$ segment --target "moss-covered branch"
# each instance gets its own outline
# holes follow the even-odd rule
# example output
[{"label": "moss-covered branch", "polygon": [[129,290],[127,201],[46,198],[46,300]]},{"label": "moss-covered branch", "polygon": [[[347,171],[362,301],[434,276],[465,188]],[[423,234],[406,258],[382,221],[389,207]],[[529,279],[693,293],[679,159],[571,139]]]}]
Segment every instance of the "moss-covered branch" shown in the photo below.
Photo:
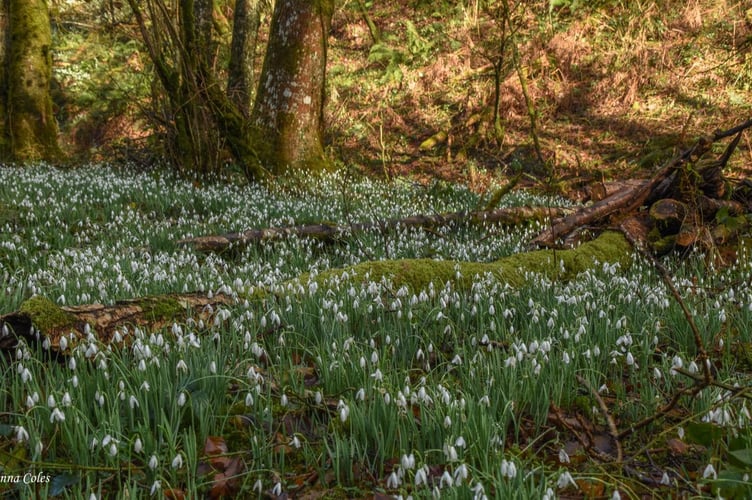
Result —
[{"label": "moss-covered branch", "polygon": [[[542,250],[513,255],[494,262],[484,263],[412,259],[366,262],[345,268],[326,271],[312,277],[304,273],[293,281],[300,283],[317,282],[324,288],[332,280],[340,281],[346,275],[349,280],[357,282],[376,281],[387,278],[396,286],[405,285],[415,291],[424,289],[431,283],[441,285],[451,281],[456,288],[468,290],[476,277],[490,274],[500,282],[521,288],[530,276],[541,275],[554,279],[568,280],[600,263],[619,263],[625,267],[630,264],[631,246],[621,233],[607,232],[598,238],[575,249],[560,251]],[[67,307],[61,307],[42,297],[34,297],[24,302],[18,311],[0,317],[0,349],[14,349],[20,337],[30,343],[37,342],[43,337],[47,339],[51,350],[61,352],[61,338],[66,337],[64,344],[72,347],[76,342],[87,338],[89,332],[103,342],[112,342],[122,330],[135,327],[152,330],[198,317],[208,323],[218,305],[233,305],[236,300],[229,295],[187,294],[172,294],[122,301],[110,306],[96,304]],[[268,293],[261,289],[249,300],[262,300]],[[128,342],[127,336],[120,341]]]}]

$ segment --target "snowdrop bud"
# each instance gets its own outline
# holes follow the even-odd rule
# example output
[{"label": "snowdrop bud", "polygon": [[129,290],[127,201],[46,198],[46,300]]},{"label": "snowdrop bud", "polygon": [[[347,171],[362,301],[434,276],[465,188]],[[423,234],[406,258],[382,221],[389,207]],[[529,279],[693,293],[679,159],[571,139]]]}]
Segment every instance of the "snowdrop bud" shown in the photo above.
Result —
[{"label": "snowdrop bud", "polygon": [[151,456],[148,463],[149,468],[153,470],[157,468],[158,464],[158,460],[156,456],[157,455],[151,455]]},{"label": "snowdrop bud", "polygon": [[282,394],[281,398],[280,399],[280,404],[282,407],[286,407],[288,403],[288,396],[287,398],[286,394]]},{"label": "snowdrop bud", "polygon": [[177,405],[180,407],[184,406],[186,402],[186,396],[185,392],[181,392],[178,396],[177,401]]},{"label": "snowdrop bud", "polygon": [[143,444],[140,438],[141,437],[137,437],[134,443],[133,448],[135,453],[140,453],[143,449]]},{"label": "snowdrop bud", "polygon": [[215,361],[212,361],[209,366],[209,369],[210,373],[215,374],[217,373],[217,366]]}]

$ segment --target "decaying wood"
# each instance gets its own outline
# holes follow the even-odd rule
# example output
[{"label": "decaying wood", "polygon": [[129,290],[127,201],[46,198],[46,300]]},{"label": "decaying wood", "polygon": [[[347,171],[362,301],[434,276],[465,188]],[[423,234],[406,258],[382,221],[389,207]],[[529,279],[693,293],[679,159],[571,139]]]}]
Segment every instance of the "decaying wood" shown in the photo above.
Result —
[{"label": "decaying wood", "polygon": [[[748,210],[751,201],[742,192],[743,185],[733,192],[729,192],[730,181],[723,176],[723,170],[738,144],[744,130],[752,126],[751,119],[731,129],[715,132],[712,136],[702,137],[692,146],[678,154],[658,170],[651,179],[634,181],[593,204],[554,220],[549,228],[542,232],[532,241],[532,245],[542,247],[554,247],[562,241],[566,242],[583,227],[616,224],[634,215],[643,208],[649,208],[653,220],[648,229],[648,235],[652,227],[659,229],[661,252],[667,245],[690,246],[698,244],[704,246],[713,245],[713,227],[717,215],[724,209],[729,216],[740,216]],[[714,143],[727,137],[734,137],[722,155],[718,159],[704,157],[711,150]],[[728,238],[730,231],[716,230]],[[738,221],[737,226],[745,221]]]},{"label": "decaying wood", "polygon": [[187,294],[171,294],[120,301],[112,305],[93,304],[74,306],[58,306],[44,298],[35,297],[24,303],[19,311],[0,316],[0,349],[14,349],[20,337],[30,342],[38,341],[41,332],[52,352],[59,352],[61,339],[65,337],[64,345],[69,349],[95,332],[98,341],[108,343],[119,335],[123,342],[129,342],[128,332],[133,332],[135,327],[152,330],[171,325],[175,321],[183,323],[189,318],[206,323],[213,320],[214,314],[219,306],[235,304],[235,299],[225,294],[214,294],[191,293]]},{"label": "decaying wood", "polygon": [[531,221],[542,221],[550,217],[559,217],[572,211],[572,209],[556,207],[513,207],[487,211],[463,212],[429,215],[417,215],[404,218],[384,221],[355,223],[350,225],[314,224],[262,229],[253,229],[238,233],[197,237],[178,240],[179,244],[193,247],[196,251],[205,253],[225,251],[232,246],[244,246],[265,241],[290,237],[313,238],[325,241],[336,241],[350,234],[377,229],[382,230],[392,230],[398,228],[430,228],[457,222],[483,223],[509,225],[515,225]]}]

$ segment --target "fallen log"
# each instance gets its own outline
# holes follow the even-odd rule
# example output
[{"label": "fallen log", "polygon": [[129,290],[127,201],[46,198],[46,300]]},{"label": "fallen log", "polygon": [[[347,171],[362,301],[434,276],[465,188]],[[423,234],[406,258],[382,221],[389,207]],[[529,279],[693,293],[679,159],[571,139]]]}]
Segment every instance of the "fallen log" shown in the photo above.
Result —
[{"label": "fallen log", "polygon": [[51,351],[61,351],[61,340],[68,350],[93,334],[100,342],[130,342],[127,332],[137,328],[148,328],[152,330],[171,325],[174,321],[185,322],[188,317],[206,323],[211,321],[218,306],[235,304],[235,299],[226,294],[189,293],[185,294],[170,294],[119,301],[111,305],[93,304],[74,306],[60,306],[43,297],[36,296],[25,301],[17,311],[0,317],[0,350],[15,349],[19,338],[24,338],[28,343],[37,342],[43,337]]},{"label": "fallen log", "polygon": [[191,247],[201,253],[222,252],[232,247],[256,244],[265,241],[290,237],[311,238],[329,242],[340,240],[350,234],[376,229],[385,230],[393,230],[399,228],[432,228],[456,222],[484,223],[508,225],[516,225],[530,221],[542,221],[552,217],[558,217],[570,213],[573,209],[558,207],[524,207],[499,208],[490,211],[459,212],[430,215],[416,215],[400,219],[392,219],[384,221],[354,223],[349,225],[328,224],[324,223],[260,229],[251,229],[243,232],[179,239],[178,244]]},{"label": "fallen log", "polygon": [[[603,225],[617,224],[626,218],[634,215],[643,208],[649,208],[662,199],[671,198],[677,213],[673,215],[672,230],[679,231],[677,239],[682,246],[708,240],[704,236],[708,231],[698,226],[713,219],[718,212],[724,209],[736,217],[746,210],[738,192],[730,193],[734,201],[727,200],[729,182],[723,176],[723,169],[736,148],[744,130],[752,126],[752,119],[733,128],[725,131],[717,131],[711,136],[699,138],[694,145],[678,154],[664,165],[650,179],[623,185],[623,189],[589,206],[584,207],[562,217],[556,218],[549,227],[532,240],[531,245],[539,247],[555,247],[581,228],[598,224]],[[734,136],[721,157],[717,159],[704,158],[716,141]],[[669,209],[665,203],[653,211],[657,219],[661,217],[660,211]],[[665,226],[662,231],[667,237]]]},{"label": "fallen log", "polygon": [[[0,317],[0,350],[13,350],[21,337],[30,345],[44,344],[52,353],[68,354],[77,343],[94,339],[104,344],[126,345],[133,340],[133,335],[122,333],[137,328],[153,331],[192,319],[206,324],[217,319],[218,306],[231,306],[239,301],[228,294],[192,294],[169,294],[122,301],[108,306],[97,304],[61,307],[42,297],[35,296],[23,303],[18,311]],[[543,275],[553,279],[568,280],[597,264],[618,263],[625,267],[630,264],[631,246],[620,232],[606,232],[596,239],[574,249],[561,251],[541,250],[512,255],[493,262],[464,262],[423,259],[409,259],[386,261],[369,261],[345,268],[324,271],[314,276],[304,274],[276,288],[293,294],[300,290],[308,290],[309,283],[316,283],[323,289],[333,280],[339,283],[346,279],[352,282],[380,281],[386,277],[396,286],[406,285],[416,292],[424,289],[431,283],[442,286],[448,282],[454,283],[455,288],[469,291],[476,276],[490,275],[500,282],[516,287],[523,286],[532,275]],[[252,295],[242,298],[250,301],[261,300],[274,295],[266,290],[255,290]]]}]

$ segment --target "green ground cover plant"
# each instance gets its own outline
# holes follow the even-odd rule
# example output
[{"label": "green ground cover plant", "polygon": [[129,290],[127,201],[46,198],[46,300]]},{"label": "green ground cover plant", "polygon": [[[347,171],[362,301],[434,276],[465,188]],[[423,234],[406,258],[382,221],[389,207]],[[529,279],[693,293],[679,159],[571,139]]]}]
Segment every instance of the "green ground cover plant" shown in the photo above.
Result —
[{"label": "green ground cover plant", "polygon": [[[607,419],[622,429],[659,412],[675,392],[693,381],[680,372],[699,373],[693,336],[680,309],[651,265],[635,254],[628,265],[593,262],[590,269],[568,280],[536,275],[515,288],[489,274],[473,276],[469,289],[447,280],[416,289],[383,276],[353,278],[331,270],[374,260],[411,258],[487,262],[522,252],[541,225],[513,228],[465,226],[381,233],[378,229],[331,244],[293,238],[265,243],[225,255],[200,255],[173,242],[190,236],[315,221],[347,222],[474,209],[485,201],[463,186],[436,182],[428,187],[397,180],[390,184],[338,174],[274,189],[236,185],[220,178],[200,186],[165,172],[92,166],[66,171],[42,166],[0,169],[0,314],[15,311],[37,295],[61,305],[106,303],[133,297],[193,291],[237,295],[237,305],[216,310],[209,320],[185,319],[163,328],[123,328],[124,347],[106,346],[93,335],[51,356],[43,341],[22,343],[1,358],[0,464],[4,475],[32,472],[50,475],[50,483],[0,485],[5,496],[74,498],[147,497],[265,497],[319,495],[325,498],[370,498],[376,495],[421,498],[552,498],[582,495],[632,499],[643,495],[741,498],[750,495],[750,397],[711,386],[620,441],[625,459],[617,465]],[[735,264],[715,268],[696,254],[665,259],[701,332],[718,380],[730,386],[749,386],[752,367],[752,262],[743,250]],[[566,204],[519,190],[502,199],[501,205]],[[601,460],[575,438],[585,433],[607,441],[597,447]]]}]

